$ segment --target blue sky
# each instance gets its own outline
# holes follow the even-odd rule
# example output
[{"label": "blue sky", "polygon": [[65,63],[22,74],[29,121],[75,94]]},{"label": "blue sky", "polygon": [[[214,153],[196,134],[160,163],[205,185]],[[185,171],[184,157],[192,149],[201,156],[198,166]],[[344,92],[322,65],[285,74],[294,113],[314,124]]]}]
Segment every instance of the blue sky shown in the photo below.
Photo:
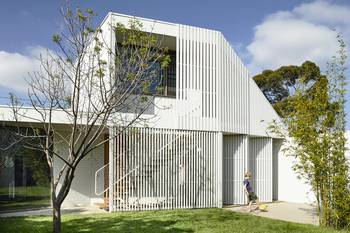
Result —
[{"label": "blue sky", "polygon": [[[93,8],[98,14],[97,21],[101,21],[108,12],[111,11],[177,23],[181,23],[196,26],[215,29],[222,31],[228,39],[235,42],[244,43],[250,40],[253,35],[253,28],[267,15],[280,10],[287,10],[303,2],[298,0],[278,1],[279,0],[267,1],[208,1],[202,0],[192,1],[176,0],[178,1],[138,0],[127,0],[122,1],[114,0],[108,0],[88,1],[79,1],[81,6]],[[21,52],[28,46],[39,45],[45,47],[51,47],[50,35],[58,29],[61,20],[58,10],[60,6],[60,1],[49,1],[45,0],[25,1],[11,0],[13,1],[4,1],[0,9],[0,22],[2,33],[0,40],[1,49],[11,52]]]},{"label": "blue sky", "polygon": [[[327,59],[335,53],[336,46],[334,29],[342,33],[346,42],[350,45],[350,0],[320,0],[312,1],[290,0],[256,0],[236,1],[228,0],[224,1],[186,0],[167,1],[153,0],[126,0],[122,1],[114,0],[79,1],[80,6],[93,8],[98,14],[97,22],[101,21],[107,13],[111,11],[143,17],[219,30],[221,31],[239,54],[253,75],[267,68],[273,69],[285,64],[300,64],[307,59],[315,61],[324,69]],[[1,4],[0,11],[0,97],[7,96],[9,91],[22,92],[26,89],[23,79],[27,72],[38,66],[34,58],[44,48],[54,49],[53,44],[50,39],[52,34],[60,30],[62,24],[59,11],[61,1],[46,0],[24,1],[14,0],[8,1],[4,0]],[[350,103],[347,103],[347,111],[350,112]]]}]

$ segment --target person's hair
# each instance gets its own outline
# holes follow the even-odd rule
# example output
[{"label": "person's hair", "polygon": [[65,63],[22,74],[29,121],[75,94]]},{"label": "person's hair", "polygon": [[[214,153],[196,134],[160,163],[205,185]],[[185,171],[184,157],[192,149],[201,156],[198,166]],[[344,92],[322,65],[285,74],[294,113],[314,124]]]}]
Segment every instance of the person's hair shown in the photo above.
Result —
[{"label": "person's hair", "polygon": [[245,177],[249,176],[250,178],[252,174],[250,171],[249,172],[248,170],[245,174]]}]

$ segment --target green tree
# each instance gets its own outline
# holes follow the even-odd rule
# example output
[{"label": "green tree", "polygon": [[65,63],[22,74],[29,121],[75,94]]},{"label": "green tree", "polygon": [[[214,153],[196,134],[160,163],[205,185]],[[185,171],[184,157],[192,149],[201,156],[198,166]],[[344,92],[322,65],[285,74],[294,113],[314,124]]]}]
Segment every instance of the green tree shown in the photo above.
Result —
[{"label": "green tree", "polygon": [[253,77],[254,80],[270,103],[272,104],[276,111],[281,117],[287,114],[292,111],[291,106],[292,105],[288,103],[295,93],[298,85],[302,78],[304,84],[310,88],[317,81],[322,78],[321,72],[319,67],[314,63],[310,61],[306,61],[300,66],[291,65],[289,66],[283,66],[275,70],[266,70],[259,74]]},{"label": "green tree", "polygon": [[[289,93],[283,92],[284,98],[274,98],[274,106],[283,113],[281,123],[272,124],[270,129],[281,136],[286,143],[283,150],[287,155],[294,156],[297,161],[294,168],[298,175],[303,178],[311,185],[316,197],[320,219],[320,224],[324,226],[332,226],[338,228],[348,227],[350,223],[350,211],[349,170],[347,161],[345,157],[345,113],[344,108],[345,102],[346,66],[346,52],[345,45],[341,37],[338,37],[340,47],[337,53],[328,64],[327,72],[323,76],[313,63],[307,62],[307,64],[313,64],[307,69],[301,69],[305,63],[299,68],[294,66],[284,67],[272,72],[266,76],[271,78],[267,81],[262,81],[264,75],[256,76],[266,87],[265,92],[269,93],[269,87],[272,93],[279,91],[276,87],[283,86],[279,83],[287,82],[293,83],[294,91]],[[294,82],[290,82],[289,76],[285,73],[292,74]],[[287,69],[291,72],[281,72]],[[277,84],[271,84],[276,80]],[[279,78],[273,79],[274,76]]]}]

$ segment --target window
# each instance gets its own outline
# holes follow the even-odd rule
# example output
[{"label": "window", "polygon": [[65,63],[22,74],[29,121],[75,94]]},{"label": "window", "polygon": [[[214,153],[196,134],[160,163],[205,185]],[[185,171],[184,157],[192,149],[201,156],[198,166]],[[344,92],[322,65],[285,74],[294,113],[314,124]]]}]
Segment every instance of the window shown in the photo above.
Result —
[{"label": "window", "polygon": [[[0,150],[0,209],[6,211],[21,209],[36,208],[50,205],[50,189],[49,170],[44,153],[37,150],[28,149],[24,147],[24,144],[18,143],[9,148],[8,150]],[[0,127],[0,147],[5,148],[13,142],[13,137],[11,136],[15,130],[10,127]]]},{"label": "window", "polygon": [[[148,91],[152,94],[158,94],[164,96],[176,96],[176,51],[169,51],[170,58],[170,62],[167,68],[161,69],[160,62],[152,62],[144,75],[146,79],[151,80],[150,86]],[[127,56],[122,47],[121,44],[117,43],[117,57],[119,53],[120,58],[118,59],[120,68],[116,70],[116,90],[125,90],[130,87],[132,82],[128,80],[127,74],[133,73],[133,67],[130,66],[129,62],[129,58],[124,56]],[[133,93],[142,93],[142,87],[140,86],[135,86]],[[155,74],[156,78],[148,79],[151,72]],[[157,86],[162,87],[160,94],[159,92]],[[137,73],[139,67],[135,68],[135,73]]]}]

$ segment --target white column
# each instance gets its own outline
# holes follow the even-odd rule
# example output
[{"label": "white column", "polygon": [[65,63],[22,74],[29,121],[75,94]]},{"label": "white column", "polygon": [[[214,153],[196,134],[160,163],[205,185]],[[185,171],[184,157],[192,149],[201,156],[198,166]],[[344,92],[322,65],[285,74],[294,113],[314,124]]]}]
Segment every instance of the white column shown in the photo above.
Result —
[{"label": "white column", "polygon": [[217,136],[218,138],[218,143],[217,162],[217,174],[218,172],[217,181],[217,195],[218,193],[217,200],[217,206],[218,208],[222,208],[223,206],[223,133],[221,132],[219,132]]},{"label": "white column", "polygon": [[269,153],[270,159],[269,163],[270,169],[268,169],[269,174],[270,178],[270,185],[269,196],[271,203],[273,200],[273,166],[274,168],[273,159],[273,139],[271,138],[269,138],[269,143],[270,151]]},{"label": "white column", "polygon": [[[250,145],[250,140],[249,135],[245,135],[244,138],[245,136],[245,165],[245,169],[244,173],[248,171],[250,171],[251,167],[250,166],[250,161],[251,157],[250,152],[250,148],[249,143]],[[247,194],[246,196],[244,192],[244,203],[247,203],[248,202],[247,198]],[[242,184],[242,189],[243,187],[243,182]]]},{"label": "white column", "polygon": [[115,211],[114,210],[114,168],[114,164],[115,146],[115,140],[117,139],[113,138],[115,134],[115,132],[114,127],[110,127],[109,130],[109,139],[110,137],[109,144],[109,212]]}]

